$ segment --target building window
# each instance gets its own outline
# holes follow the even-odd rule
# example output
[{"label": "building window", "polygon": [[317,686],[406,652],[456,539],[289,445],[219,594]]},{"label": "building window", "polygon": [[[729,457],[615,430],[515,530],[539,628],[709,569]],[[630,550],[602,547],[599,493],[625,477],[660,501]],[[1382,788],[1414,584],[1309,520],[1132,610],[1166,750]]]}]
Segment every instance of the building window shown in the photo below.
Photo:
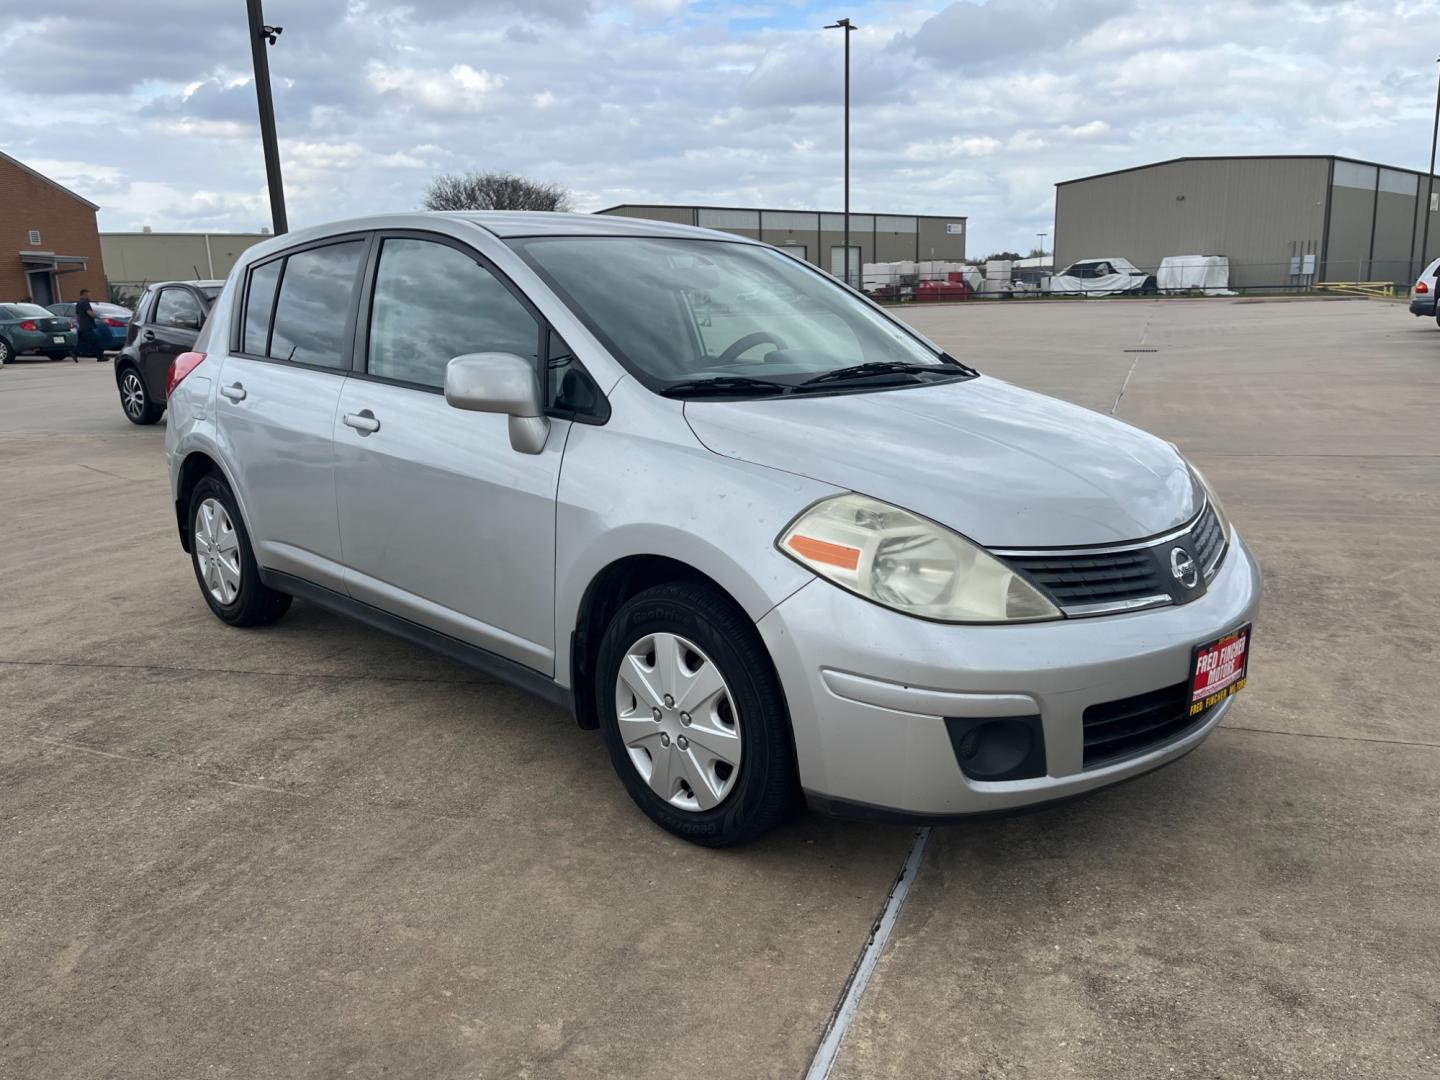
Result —
[{"label": "building window", "polygon": [[38,247],[42,241],[40,231],[31,229],[28,234],[28,244],[32,247]]}]

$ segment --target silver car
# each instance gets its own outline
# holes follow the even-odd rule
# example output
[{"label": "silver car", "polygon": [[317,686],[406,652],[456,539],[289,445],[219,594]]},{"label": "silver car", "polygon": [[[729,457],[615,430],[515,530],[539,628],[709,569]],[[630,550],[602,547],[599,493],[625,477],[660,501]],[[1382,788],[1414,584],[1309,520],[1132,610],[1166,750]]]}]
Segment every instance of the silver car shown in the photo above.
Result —
[{"label": "silver car", "polygon": [[798,803],[863,817],[944,820],[1070,797],[1168,764],[1196,747],[1220,721],[1245,683],[1260,581],[1255,563],[1203,477],[1169,444],[1116,420],[985,377],[820,271],[756,241],[667,223],[558,213],[379,215],[276,237],[248,250],[230,276],[195,347],[170,368],[167,451],[179,531],[208,606],[234,627],[271,623],[299,596],[432,648],[568,706],[582,728],[599,728],[628,794],[659,825],[698,844],[736,844],[773,827]]}]

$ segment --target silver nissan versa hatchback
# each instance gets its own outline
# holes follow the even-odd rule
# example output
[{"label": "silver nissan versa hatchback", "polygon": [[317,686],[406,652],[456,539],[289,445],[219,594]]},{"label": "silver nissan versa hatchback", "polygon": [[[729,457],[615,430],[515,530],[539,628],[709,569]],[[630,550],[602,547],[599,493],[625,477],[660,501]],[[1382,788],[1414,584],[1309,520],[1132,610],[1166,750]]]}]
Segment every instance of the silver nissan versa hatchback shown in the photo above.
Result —
[{"label": "silver nissan versa hatchback", "polygon": [[1220,721],[1244,683],[1260,584],[1256,566],[1207,482],[1170,444],[1113,419],[985,377],[823,273],[763,244],[700,229],[598,215],[477,213],[374,216],[276,237],[248,250],[232,272],[193,351],[177,357],[169,373],[167,451],[179,530],[207,605],[234,627],[271,623],[299,596],[423,644],[569,707],[582,728],[599,728],[630,797],[660,826],[703,845],[739,843],[778,823],[802,798],[818,809],[868,817],[943,820],[1070,797],[1166,765],[1195,748]]}]

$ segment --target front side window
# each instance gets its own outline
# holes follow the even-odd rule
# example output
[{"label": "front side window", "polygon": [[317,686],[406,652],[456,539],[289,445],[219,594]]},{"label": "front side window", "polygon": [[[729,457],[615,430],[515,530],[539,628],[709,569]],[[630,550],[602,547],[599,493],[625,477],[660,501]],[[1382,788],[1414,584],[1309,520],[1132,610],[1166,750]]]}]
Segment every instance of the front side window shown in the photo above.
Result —
[{"label": "front side window", "polygon": [[158,325],[178,328],[199,329],[202,321],[202,312],[198,301],[188,289],[178,288],[168,288],[161,291],[158,299],[154,321]]},{"label": "front side window", "polygon": [[857,388],[882,388],[872,380],[884,377],[889,385],[973,375],[971,370],[936,352],[841,285],[776,251],[755,245],[700,240],[636,237],[541,237],[511,242],[640,381],[658,392],[686,393],[699,381],[757,393],[836,388],[859,367]]},{"label": "front side window", "polygon": [[366,242],[357,239],[296,252],[286,258],[275,308],[268,355],[274,359],[332,368],[347,367],[345,352],[347,328],[355,293],[359,270],[366,253]]},{"label": "front side window", "polygon": [[382,242],[371,309],[367,370],[371,375],[427,387],[443,388],[447,363],[456,356],[480,352],[506,352],[535,360],[539,342],[539,325],[526,308],[496,277],[467,254],[444,243],[408,238],[388,238]]}]

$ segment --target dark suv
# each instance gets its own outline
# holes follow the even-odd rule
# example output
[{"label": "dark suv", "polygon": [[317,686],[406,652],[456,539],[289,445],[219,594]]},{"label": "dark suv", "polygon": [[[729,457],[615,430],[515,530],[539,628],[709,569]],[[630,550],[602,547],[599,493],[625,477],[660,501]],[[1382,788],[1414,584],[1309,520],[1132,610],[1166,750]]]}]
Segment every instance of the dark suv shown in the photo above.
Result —
[{"label": "dark suv", "polygon": [[163,282],[149,286],[134,309],[124,345],[116,359],[115,374],[123,411],[132,424],[147,425],[156,423],[165,411],[168,370],[175,357],[192,349],[213,302],[223,288],[223,281],[200,280],[184,282]]}]

